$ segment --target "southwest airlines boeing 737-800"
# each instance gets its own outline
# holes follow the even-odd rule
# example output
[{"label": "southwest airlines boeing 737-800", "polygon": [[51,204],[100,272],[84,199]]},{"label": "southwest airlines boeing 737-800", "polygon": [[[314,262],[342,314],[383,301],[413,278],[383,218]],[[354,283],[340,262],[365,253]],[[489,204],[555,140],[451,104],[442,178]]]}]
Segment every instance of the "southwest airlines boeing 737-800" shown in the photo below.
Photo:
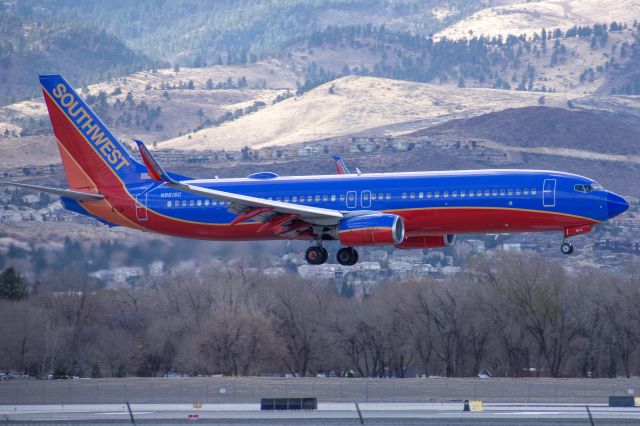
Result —
[{"label": "southwest airlines boeing 737-800", "polygon": [[229,179],[194,179],[165,171],[141,141],[136,141],[144,163],[136,161],[89,107],[60,75],[42,75],[40,81],[70,189],[59,189],[8,182],[4,183],[59,195],[65,208],[94,218],[109,225],[117,225],[180,237],[228,241],[255,240],[302,239],[314,242],[304,256],[310,264],[322,264],[329,258],[322,241],[337,240],[342,246],[336,256],[339,264],[352,265],[359,259],[355,247],[389,245],[402,249],[443,247],[453,243],[456,234],[555,231],[563,233],[562,253],[569,254],[574,250],[566,238],[591,231],[595,225],[621,214],[630,206],[624,199],[588,178],[568,173],[539,170],[485,170],[359,174],[350,174],[342,161],[337,159],[338,175],[282,177],[270,172],[255,173],[245,178]]}]

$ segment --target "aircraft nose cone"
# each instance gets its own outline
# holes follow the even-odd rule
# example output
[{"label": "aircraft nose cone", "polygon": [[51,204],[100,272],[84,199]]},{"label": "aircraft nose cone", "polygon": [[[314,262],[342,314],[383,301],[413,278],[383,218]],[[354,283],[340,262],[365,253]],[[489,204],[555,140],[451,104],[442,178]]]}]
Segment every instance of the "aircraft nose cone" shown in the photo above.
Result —
[{"label": "aircraft nose cone", "polygon": [[629,208],[629,203],[623,198],[615,193],[609,192],[607,195],[607,203],[608,217],[612,218],[619,215],[624,212]]}]

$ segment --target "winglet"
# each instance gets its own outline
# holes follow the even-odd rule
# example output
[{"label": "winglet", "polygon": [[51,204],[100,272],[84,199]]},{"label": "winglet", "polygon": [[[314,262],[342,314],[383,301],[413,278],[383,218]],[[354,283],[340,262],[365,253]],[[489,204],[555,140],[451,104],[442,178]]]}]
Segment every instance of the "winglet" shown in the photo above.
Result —
[{"label": "winglet", "polygon": [[333,158],[336,163],[336,167],[337,173],[341,175],[344,174],[350,174],[350,173],[343,161],[339,156],[334,155]]},{"label": "winglet", "polygon": [[143,142],[139,140],[135,140],[142,157],[144,163],[152,180],[159,182],[165,182],[174,184],[178,184],[178,182],[171,178],[160,165],[151,154]]}]

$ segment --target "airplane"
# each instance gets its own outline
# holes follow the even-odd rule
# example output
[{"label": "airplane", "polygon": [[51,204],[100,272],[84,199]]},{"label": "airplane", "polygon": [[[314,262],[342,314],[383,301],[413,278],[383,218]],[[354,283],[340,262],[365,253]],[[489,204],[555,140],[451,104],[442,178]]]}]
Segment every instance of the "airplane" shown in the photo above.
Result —
[{"label": "airplane", "polygon": [[304,257],[309,264],[320,265],[328,261],[328,252],[322,243],[333,239],[343,246],[337,251],[336,260],[341,265],[354,265],[359,257],[356,247],[391,246],[400,249],[439,248],[453,244],[457,234],[504,233],[547,231],[563,232],[561,252],[569,255],[574,249],[568,238],[592,231],[594,226],[619,215],[628,209],[629,204],[623,197],[605,189],[594,180],[574,174],[555,171],[504,169],[386,173],[350,173],[340,158],[335,158],[338,175],[282,176],[267,171],[254,173],[244,178],[222,179],[195,179],[166,171],[141,141],[135,140],[144,163],[138,163],[61,75],[43,75],[39,78],[70,189],[61,189],[11,182],[2,183],[58,195],[64,207],[71,211],[92,217],[110,226],[120,226],[179,237],[224,241],[297,239],[311,241]]}]

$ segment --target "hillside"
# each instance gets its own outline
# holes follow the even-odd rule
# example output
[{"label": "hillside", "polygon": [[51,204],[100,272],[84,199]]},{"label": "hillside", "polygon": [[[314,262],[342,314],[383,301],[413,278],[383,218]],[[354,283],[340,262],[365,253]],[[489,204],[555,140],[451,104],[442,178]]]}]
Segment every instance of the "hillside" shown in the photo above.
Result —
[{"label": "hillside", "polygon": [[614,154],[640,154],[640,116],[626,118],[596,110],[574,110],[552,107],[534,106],[536,107],[511,108],[474,117],[454,120],[409,134],[408,136],[440,138],[463,137],[483,138],[509,146],[532,148],[566,148],[578,150]]},{"label": "hillside", "polygon": [[130,47],[184,66],[244,63],[282,54],[284,48],[313,32],[329,26],[362,25],[387,25],[394,31],[430,34],[487,6],[504,4],[504,0],[408,0],[397,1],[377,0],[247,0],[242,2],[221,0],[132,2],[125,0],[84,0],[79,8],[76,0],[53,0],[46,2],[35,0],[21,0],[19,9],[28,16],[45,17],[54,16],[58,21],[91,22],[122,38]]},{"label": "hillside", "polygon": [[146,55],[130,50],[120,39],[97,28],[80,24],[62,23],[45,18],[41,19],[34,19],[3,10],[0,4],[0,106],[35,96],[39,93],[37,75],[47,73],[63,73],[70,79],[85,84],[99,81],[116,76],[128,74],[138,70],[159,66],[163,62],[152,59]]},{"label": "hillside", "polygon": [[[416,130],[451,119],[482,114],[488,111],[498,111],[506,108],[536,105],[540,97],[539,93],[521,92],[486,89],[453,88],[421,83],[416,83],[378,78],[348,76],[322,85],[298,97],[291,98],[234,121],[159,143],[160,148],[199,149],[227,149],[238,150],[245,145],[256,148],[273,145],[284,145],[312,140],[338,137],[366,132],[366,136],[381,136]],[[548,105],[563,106],[570,97],[565,94],[548,94],[545,98]]]},{"label": "hillside", "polygon": [[516,35],[525,34],[530,35],[540,32],[541,28],[552,29],[559,28],[563,31],[574,26],[592,26],[596,24],[615,22],[625,22],[629,24],[640,19],[640,0],[544,0],[526,2],[496,7],[490,7],[480,11],[434,34],[437,39],[444,38],[454,39],[469,38],[473,36],[494,36],[511,34]]},{"label": "hillside", "polygon": [[[160,69],[154,72],[138,72],[122,78],[116,78],[80,89],[73,78],[69,79],[72,85],[78,89],[118,137],[129,140],[134,137],[141,138],[151,143],[177,136],[224,117],[232,120],[239,110],[252,109],[254,105],[269,104],[295,87],[296,75],[276,60],[241,66],[217,66],[198,68]],[[50,133],[50,124],[42,97],[39,93],[35,99],[21,102],[0,108],[0,145],[6,148],[12,142],[1,136],[44,134]]]},{"label": "hillside", "polygon": [[305,78],[301,91],[343,75],[364,75],[463,87],[481,87],[538,92],[559,91],[585,93],[634,93],[634,87],[624,69],[634,70],[640,53],[640,26],[633,23],[629,26],[612,23],[581,27],[572,27],[566,30],[538,28],[538,33],[528,37],[511,35],[500,39],[477,38],[457,40],[442,39],[438,41],[419,35],[389,32],[385,27],[366,27],[356,26],[328,29],[315,33],[292,47],[286,60]]}]

